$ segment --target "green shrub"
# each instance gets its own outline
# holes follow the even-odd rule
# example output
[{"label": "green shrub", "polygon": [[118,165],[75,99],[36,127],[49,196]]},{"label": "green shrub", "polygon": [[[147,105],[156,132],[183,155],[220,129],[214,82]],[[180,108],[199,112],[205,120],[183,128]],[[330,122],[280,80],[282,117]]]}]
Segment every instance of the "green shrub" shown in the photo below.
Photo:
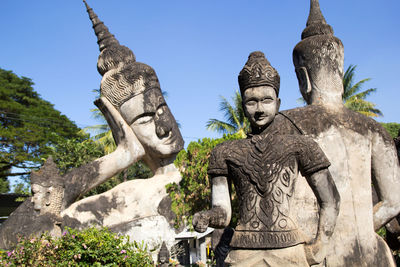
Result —
[{"label": "green shrub", "polygon": [[213,148],[217,145],[225,141],[230,140],[241,139],[240,134],[235,134],[231,135],[224,135],[224,138],[216,139],[205,138],[196,142],[191,142],[186,149],[179,152],[175,161],[175,164],[181,172],[182,179],[179,185],[175,183],[167,185],[167,191],[172,201],[172,210],[177,214],[175,224],[177,228],[183,224],[188,224],[191,228],[192,217],[196,212],[209,209],[211,204],[211,188],[209,179],[207,173],[209,157]]},{"label": "green shrub", "polygon": [[129,237],[116,234],[111,232],[107,228],[97,229],[93,227],[82,231],[74,230],[69,228],[64,232],[60,238],[54,238],[47,234],[43,234],[40,238],[21,238],[13,251],[2,251],[0,254],[0,265],[3,266],[141,266],[153,266],[151,257],[144,246],[136,242],[130,243]]},{"label": "green shrub", "polygon": [[400,124],[392,122],[393,123],[381,123],[384,128],[388,131],[392,138],[396,138],[398,136],[400,129]]}]

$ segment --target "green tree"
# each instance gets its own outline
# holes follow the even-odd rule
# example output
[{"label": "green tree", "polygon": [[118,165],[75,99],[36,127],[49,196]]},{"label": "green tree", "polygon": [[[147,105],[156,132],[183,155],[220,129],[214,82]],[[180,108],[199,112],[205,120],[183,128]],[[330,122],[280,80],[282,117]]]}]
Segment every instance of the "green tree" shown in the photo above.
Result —
[{"label": "green tree", "polygon": [[41,98],[39,94],[33,89],[33,83],[30,78],[23,77],[19,77],[11,71],[0,69],[0,178],[4,182],[6,178],[12,176],[20,176],[27,178],[32,169],[39,167],[43,161],[52,151],[51,147],[55,145],[59,139],[79,138],[79,128],[65,116],[55,109],[52,104]]},{"label": "green tree", "polygon": [[[167,185],[167,191],[172,201],[172,209],[177,216],[176,217],[175,226],[178,227],[184,224],[187,224],[191,226],[192,216],[197,212],[211,208],[211,184],[207,172],[209,159],[212,149],[217,145],[225,141],[230,140],[240,139],[243,137],[238,133],[231,135],[224,135],[223,138],[215,139],[205,138],[196,142],[191,142],[186,149],[179,152],[175,161],[175,164],[181,172],[182,178],[179,184],[174,183]],[[236,216],[233,216],[233,223],[235,223]],[[232,205],[236,205],[235,200]]]},{"label": "green tree", "polygon": [[211,119],[207,122],[206,126],[208,130],[216,131],[222,133],[232,134],[237,133],[242,137],[245,138],[250,128],[250,124],[245,115],[242,104],[242,100],[240,92],[236,89],[234,97],[232,97],[233,105],[231,105],[227,99],[221,96],[220,109],[224,114],[226,121],[222,121],[217,119]]}]

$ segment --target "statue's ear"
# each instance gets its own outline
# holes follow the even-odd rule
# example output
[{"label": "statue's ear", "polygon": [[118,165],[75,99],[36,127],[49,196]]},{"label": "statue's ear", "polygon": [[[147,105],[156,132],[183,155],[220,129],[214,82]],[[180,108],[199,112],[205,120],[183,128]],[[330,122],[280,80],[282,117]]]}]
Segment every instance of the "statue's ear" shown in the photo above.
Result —
[{"label": "statue's ear", "polygon": [[310,97],[312,87],[311,84],[308,73],[307,69],[304,67],[299,67],[295,69],[299,85],[300,90],[303,97],[306,101],[308,104],[309,102],[309,95]]}]

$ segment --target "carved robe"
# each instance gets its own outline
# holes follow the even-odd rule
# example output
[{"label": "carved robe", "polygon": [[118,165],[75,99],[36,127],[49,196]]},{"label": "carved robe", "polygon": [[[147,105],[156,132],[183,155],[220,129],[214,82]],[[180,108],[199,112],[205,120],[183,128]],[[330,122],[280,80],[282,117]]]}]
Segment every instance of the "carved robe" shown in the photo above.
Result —
[{"label": "carved robe", "polygon": [[296,219],[298,210],[294,210],[290,208],[296,186],[299,170],[303,176],[308,176],[318,171],[329,167],[329,162],[317,144],[309,138],[301,135],[288,135],[262,134],[243,140],[237,140],[225,142],[214,149],[210,158],[208,173],[211,177],[226,176],[234,183],[239,202],[239,221],[230,245],[234,248],[256,248],[260,249],[271,248],[283,248],[293,246],[304,242],[303,234],[298,230]]}]

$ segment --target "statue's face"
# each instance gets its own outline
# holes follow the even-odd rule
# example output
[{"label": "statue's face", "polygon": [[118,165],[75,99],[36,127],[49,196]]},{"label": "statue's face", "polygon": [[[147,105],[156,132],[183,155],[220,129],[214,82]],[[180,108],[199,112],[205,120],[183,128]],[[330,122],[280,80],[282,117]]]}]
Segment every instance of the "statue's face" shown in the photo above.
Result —
[{"label": "statue's face", "polygon": [[138,139],[150,156],[160,158],[166,158],[179,152],[183,147],[183,140],[177,124],[174,118],[165,102],[164,98],[159,90],[149,90],[132,98],[123,104],[120,108],[121,114],[133,130]]},{"label": "statue's face", "polygon": [[31,188],[33,194],[32,199],[32,201],[34,205],[34,209],[37,211],[42,211],[47,208],[46,207],[50,206],[50,201],[51,197],[52,187],[45,187],[37,184],[33,184],[32,183]]},{"label": "statue's face", "polygon": [[279,110],[280,100],[277,96],[275,91],[273,87],[269,86],[260,86],[246,89],[243,96],[243,100],[245,115],[249,120],[252,126],[258,128],[262,128],[271,123]]}]

